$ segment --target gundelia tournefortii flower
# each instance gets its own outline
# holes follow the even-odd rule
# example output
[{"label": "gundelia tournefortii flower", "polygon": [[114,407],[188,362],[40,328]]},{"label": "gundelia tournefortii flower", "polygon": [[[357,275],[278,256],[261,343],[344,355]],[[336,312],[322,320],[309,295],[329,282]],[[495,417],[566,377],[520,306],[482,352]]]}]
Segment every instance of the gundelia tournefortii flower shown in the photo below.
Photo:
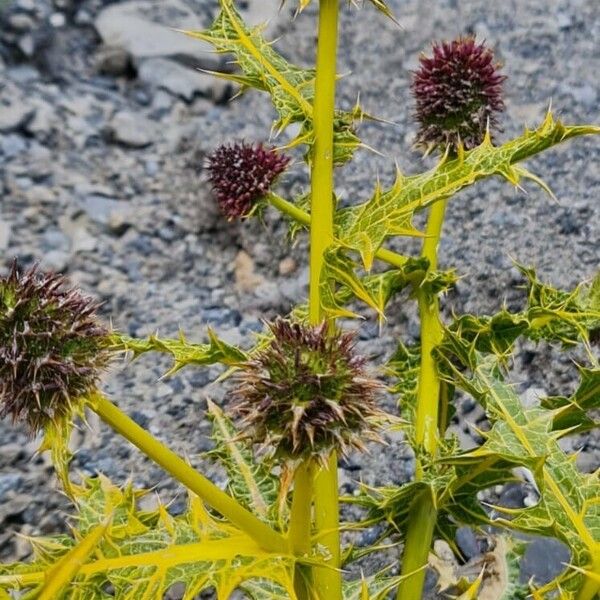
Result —
[{"label": "gundelia tournefortii flower", "polygon": [[9,273],[0,279],[0,419],[9,416],[15,421],[26,422],[32,435],[44,428],[47,423],[68,419],[81,398],[96,388],[101,371],[107,366],[110,356],[108,349],[108,330],[100,324],[96,316],[97,302],[68,287],[65,280],[61,275],[39,272],[36,266],[24,272],[20,272],[15,260]]},{"label": "gundelia tournefortii flower", "polygon": [[502,85],[506,77],[500,74],[492,52],[483,42],[479,43],[471,36],[433,45],[433,57],[421,56],[420,67],[413,75],[412,89],[416,100],[416,117],[420,125],[416,143],[427,148],[432,146],[455,149],[461,144],[468,150],[482,143],[487,128],[494,129],[497,125],[497,113],[503,111]]},{"label": "gundelia tournefortii flower", "polygon": [[351,449],[364,450],[366,439],[379,440],[376,431],[377,420],[382,414],[375,404],[383,385],[367,375],[365,358],[354,353],[354,335],[337,330],[329,331],[326,323],[315,326],[278,319],[269,325],[272,338],[268,346],[260,351],[242,367],[237,378],[238,388],[233,392],[234,410],[242,417],[243,429],[254,442],[272,448],[277,456],[293,461],[315,458],[324,462],[333,449],[344,454]]},{"label": "gundelia tournefortii flower", "polygon": [[285,169],[290,161],[289,157],[261,144],[251,144],[243,142],[229,145],[222,145],[217,148],[209,155],[207,163],[210,181],[221,211],[230,220],[247,216],[252,210],[256,201],[268,194],[274,181]]}]

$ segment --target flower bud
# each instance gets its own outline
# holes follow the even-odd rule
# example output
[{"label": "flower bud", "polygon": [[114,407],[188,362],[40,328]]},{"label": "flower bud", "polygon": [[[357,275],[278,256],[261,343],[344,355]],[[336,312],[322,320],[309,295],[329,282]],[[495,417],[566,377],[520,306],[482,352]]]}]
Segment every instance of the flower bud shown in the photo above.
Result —
[{"label": "flower bud", "polygon": [[290,161],[289,157],[280,153],[273,148],[268,148],[260,144],[248,144],[244,142],[218,146],[208,158],[207,167],[211,184],[220,208],[224,215],[230,220],[246,216],[250,213],[257,200],[268,194],[275,180],[285,169]]},{"label": "flower bud", "polygon": [[273,337],[268,346],[241,367],[237,377],[238,386],[233,395],[234,411],[242,417],[243,432],[255,443],[273,447],[276,456],[292,462],[315,458],[325,464],[332,449],[345,454],[351,449],[365,449],[364,440],[380,440],[374,431],[383,413],[376,407],[376,398],[383,385],[367,376],[365,369],[365,359],[355,354],[353,334],[336,331],[329,332],[326,323],[316,326],[279,319],[269,325]]},{"label": "flower bud", "polygon": [[50,423],[68,419],[79,401],[96,388],[100,373],[109,361],[108,340],[109,332],[98,321],[95,314],[97,304],[74,289],[67,288],[63,277],[54,273],[43,274],[34,267],[25,272],[20,272],[15,261],[8,275],[0,278],[0,418],[10,416],[14,422],[25,422],[33,435]]},{"label": "flower bud", "polygon": [[497,114],[505,108],[502,96],[502,84],[506,78],[499,73],[499,65],[495,63],[492,51],[482,43],[478,44],[472,36],[448,42],[433,45],[433,57],[421,56],[420,67],[413,75],[412,89],[416,102],[416,117],[420,126],[417,136],[417,145],[425,147],[439,147],[444,150],[448,147],[456,151],[461,144],[466,149],[471,149],[483,141],[487,128],[494,129],[497,125]]}]

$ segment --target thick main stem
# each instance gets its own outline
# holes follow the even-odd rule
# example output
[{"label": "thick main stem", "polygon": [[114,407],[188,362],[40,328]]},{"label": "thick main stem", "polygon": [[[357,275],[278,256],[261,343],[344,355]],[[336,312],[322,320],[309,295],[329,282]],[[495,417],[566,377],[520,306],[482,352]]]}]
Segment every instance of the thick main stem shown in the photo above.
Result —
[{"label": "thick main stem", "polygon": [[290,518],[289,538],[291,547],[296,555],[304,555],[310,552],[311,544],[312,512],[313,487],[315,471],[315,466],[313,461],[308,460],[301,464],[295,472],[293,497]]},{"label": "thick main stem", "polygon": [[[324,261],[324,253],[333,241],[333,174],[334,162],[333,127],[335,98],[339,0],[320,0],[314,107],[314,142],[312,153],[311,192],[310,268],[309,319],[312,324],[319,324],[324,317],[320,295],[320,278]],[[318,568],[314,570],[314,583],[317,597],[329,600],[337,600],[342,598],[341,576],[338,570],[340,565],[339,509],[336,453],[332,452],[327,469],[320,470],[315,479],[315,526],[319,542],[329,554],[329,568]]]},{"label": "thick main stem", "polygon": [[261,521],[227,494],[190,466],[180,457],[142,428],[105,397],[98,394],[93,400],[91,407],[105,422],[190,490],[196,494],[214,509],[251,537],[264,549],[275,553],[289,554],[289,543],[283,536]]},{"label": "thick main stem", "polygon": [[[437,448],[441,383],[432,352],[435,346],[441,342],[443,333],[439,312],[439,301],[437,296],[430,294],[426,289],[419,289],[417,294],[421,325],[421,365],[418,385],[415,426],[415,439],[417,451],[416,479],[420,480],[423,476],[423,465],[420,459],[423,455],[434,455]],[[425,568],[432,542],[436,519],[436,511],[431,493],[425,491],[414,499],[409,515],[409,520],[402,562],[402,575],[406,577],[398,588],[398,600],[419,600],[422,596],[426,572]],[[428,258],[430,270],[437,269],[438,248],[445,214],[446,202],[442,200],[431,207],[421,256]]]},{"label": "thick main stem", "polygon": [[[292,504],[290,516],[289,539],[291,548],[296,556],[305,556],[310,554],[311,547],[313,486],[315,473],[315,465],[313,461],[309,460],[303,463],[297,468],[294,479],[294,487]],[[309,570],[301,565],[297,565],[294,584],[298,600],[308,600],[310,596],[307,585],[310,575]]]}]

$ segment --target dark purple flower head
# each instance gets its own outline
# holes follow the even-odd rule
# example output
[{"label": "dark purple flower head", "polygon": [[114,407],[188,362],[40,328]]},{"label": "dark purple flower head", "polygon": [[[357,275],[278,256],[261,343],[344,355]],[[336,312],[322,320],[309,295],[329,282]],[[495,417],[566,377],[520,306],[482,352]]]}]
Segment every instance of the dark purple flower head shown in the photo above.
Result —
[{"label": "dark purple flower head", "polygon": [[14,422],[25,422],[33,435],[51,422],[57,423],[71,415],[73,410],[86,394],[96,389],[100,372],[109,362],[108,342],[109,333],[96,319],[97,304],[76,290],[65,287],[65,280],[61,275],[40,273],[35,267],[25,272],[19,272],[16,261],[8,275],[0,278],[0,418],[10,416]]},{"label": "dark purple flower head", "polygon": [[269,325],[273,337],[268,346],[242,367],[237,376],[238,388],[233,392],[234,410],[242,419],[245,434],[255,443],[274,448],[275,455],[292,462],[314,458],[324,463],[333,449],[345,454],[351,449],[364,449],[365,439],[379,439],[374,431],[382,414],[376,406],[376,398],[383,385],[366,375],[364,358],[355,354],[353,335],[338,330],[329,332],[326,324],[315,326],[279,319]]},{"label": "dark purple flower head", "polygon": [[208,157],[208,164],[209,178],[221,210],[230,220],[245,216],[250,212],[256,201],[268,194],[274,181],[285,169],[290,161],[289,157],[261,144],[250,144],[243,142],[229,145],[222,145],[215,149]]},{"label": "dark purple flower head", "polygon": [[497,114],[505,108],[502,96],[502,84],[506,78],[499,73],[499,65],[495,63],[492,51],[482,43],[477,43],[472,36],[451,41],[433,45],[433,57],[421,56],[420,67],[413,75],[412,90],[416,100],[416,117],[420,125],[416,140],[418,145],[426,147],[436,146],[443,149],[447,147],[456,150],[462,142],[465,149],[471,149],[483,141],[488,123],[491,130],[497,126]]}]

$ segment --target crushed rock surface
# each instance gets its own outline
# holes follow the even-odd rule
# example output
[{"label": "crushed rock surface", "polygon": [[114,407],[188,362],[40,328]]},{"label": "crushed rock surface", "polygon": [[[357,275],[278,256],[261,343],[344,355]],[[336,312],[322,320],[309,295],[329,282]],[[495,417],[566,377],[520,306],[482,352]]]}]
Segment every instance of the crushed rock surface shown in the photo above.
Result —
[{"label": "crushed rock surface", "polygon": [[[268,97],[252,92],[232,100],[232,88],[197,69],[230,68],[203,46],[164,27],[205,28],[216,11],[216,0],[180,0],[112,2],[101,0],[0,0],[0,248],[4,270],[13,257],[67,273],[71,281],[103,302],[102,313],[117,328],[134,336],[175,336],[181,326],[191,340],[203,341],[209,324],[227,341],[248,348],[263,319],[285,312],[305,297],[308,269],[305,239],[291,247],[285,240],[286,224],[270,212],[261,223],[229,224],[219,217],[202,171],[204,156],[217,144],[231,139],[264,140],[274,116]],[[355,161],[336,173],[342,202],[363,201],[371,195],[377,176],[385,186],[392,183],[396,162],[409,174],[432,166],[410,148],[414,132],[409,74],[430,42],[473,32],[493,46],[509,78],[503,140],[541,122],[549,104],[567,124],[598,121],[600,10],[596,0],[515,0],[511,2],[394,0],[390,2],[404,29],[399,29],[368,7],[361,11],[345,7],[341,19],[340,80],[338,105],[349,109],[359,96],[365,110],[395,124],[366,120],[360,131],[364,142],[383,154],[360,151]],[[528,163],[553,188],[558,204],[528,184],[526,194],[497,179],[480,183],[451,201],[441,249],[441,267],[455,267],[463,277],[444,302],[444,314],[467,311],[488,312],[518,303],[522,281],[511,259],[536,267],[542,279],[565,289],[593,276],[600,264],[599,140],[579,138]],[[210,448],[209,426],[204,417],[207,397],[222,403],[225,389],[211,384],[219,369],[187,369],[168,379],[158,380],[168,368],[166,360],[144,356],[133,364],[117,364],[107,378],[105,391],[140,424],[199,466],[198,453]],[[34,453],[39,442],[6,421],[0,423],[0,560],[24,558],[30,549],[16,534],[50,534],[64,529],[68,502],[59,492],[47,458]],[[93,418],[74,435],[74,469],[89,476],[101,472],[120,483],[130,477],[137,486],[154,487],[175,513],[184,509],[185,495],[156,467]],[[514,377],[524,395],[567,393],[577,384],[574,364],[544,346],[526,346],[514,365]],[[276,47],[295,63],[311,65],[315,55],[314,6],[292,22],[287,11],[277,14],[278,0],[244,2],[246,15],[255,23],[271,16],[268,34],[281,37]],[[354,492],[359,478],[370,484],[400,483],[409,479],[414,461],[401,439],[391,438],[387,450],[350,458],[339,471],[344,492]],[[403,298],[393,303],[381,335],[373,318],[360,325],[359,347],[379,364],[393,352],[397,339],[417,340],[418,328],[412,303]],[[580,450],[579,465],[588,472],[600,467],[600,439],[592,434],[576,439],[568,450]],[[473,443],[482,414],[475,406],[465,404],[454,427],[464,444]],[[283,194],[299,193],[308,183],[299,158],[282,183]],[[415,241],[396,241],[399,252],[418,252]],[[224,475],[213,465],[202,466],[219,483]],[[517,501],[526,502],[527,491],[519,490]],[[477,544],[466,534],[464,545]]]}]

